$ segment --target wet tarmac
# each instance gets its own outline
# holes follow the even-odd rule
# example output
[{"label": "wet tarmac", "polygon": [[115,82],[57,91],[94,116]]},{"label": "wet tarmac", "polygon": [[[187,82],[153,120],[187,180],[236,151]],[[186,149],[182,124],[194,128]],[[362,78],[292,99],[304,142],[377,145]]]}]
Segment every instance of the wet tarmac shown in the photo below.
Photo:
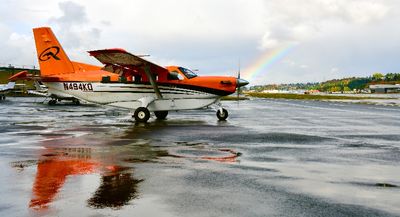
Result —
[{"label": "wet tarmac", "polygon": [[400,216],[400,107],[328,102],[277,100],[261,99],[237,102],[223,102],[231,115],[227,122],[218,122],[214,110],[171,112],[166,121],[157,121],[152,118],[148,124],[135,124],[125,110],[91,105],[74,106],[70,105],[49,106],[42,104],[43,98],[9,98],[0,104],[0,216],[336,216]]}]

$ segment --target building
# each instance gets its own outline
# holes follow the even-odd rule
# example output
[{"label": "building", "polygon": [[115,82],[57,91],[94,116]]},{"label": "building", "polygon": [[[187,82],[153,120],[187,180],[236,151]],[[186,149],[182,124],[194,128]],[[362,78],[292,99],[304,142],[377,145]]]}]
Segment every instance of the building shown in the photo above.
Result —
[{"label": "building", "polygon": [[378,84],[374,85],[370,85],[369,87],[371,91],[371,93],[400,93],[400,84],[394,84],[396,85],[390,84]]}]

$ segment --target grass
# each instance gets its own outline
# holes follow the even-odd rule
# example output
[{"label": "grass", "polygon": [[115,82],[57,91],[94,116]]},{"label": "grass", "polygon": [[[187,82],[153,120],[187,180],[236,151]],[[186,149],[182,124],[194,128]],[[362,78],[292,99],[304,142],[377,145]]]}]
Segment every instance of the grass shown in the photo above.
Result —
[{"label": "grass", "polygon": [[247,97],[239,96],[240,97],[235,96],[231,95],[233,96],[225,96],[221,98],[221,100],[226,101],[236,101],[246,100],[250,99]]},{"label": "grass", "polygon": [[385,98],[367,97],[348,96],[332,95],[323,95],[305,94],[301,94],[271,93],[246,93],[247,96],[262,98],[268,98],[287,99],[308,100],[355,100],[376,99],[383,99]]}]

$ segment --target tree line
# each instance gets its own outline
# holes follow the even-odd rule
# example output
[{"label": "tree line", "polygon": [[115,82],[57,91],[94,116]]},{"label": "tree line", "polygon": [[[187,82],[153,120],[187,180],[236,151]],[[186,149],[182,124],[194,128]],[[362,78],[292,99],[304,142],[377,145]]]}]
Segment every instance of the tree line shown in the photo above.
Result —
[{"label": "tree line", "polygon": [[383,74],[378,72],[366,77],[354,77],[339,79],[335,79],[322,82],[308,83],[302,83],[280,84],[274,84],[254,86],[249,88],[256,91],[271,90],[317,90],[323,92],[337,92],[358,91],[363,90],[367,88],[372,84],[393,84],[400,83],[400,73],[391,73]]}]

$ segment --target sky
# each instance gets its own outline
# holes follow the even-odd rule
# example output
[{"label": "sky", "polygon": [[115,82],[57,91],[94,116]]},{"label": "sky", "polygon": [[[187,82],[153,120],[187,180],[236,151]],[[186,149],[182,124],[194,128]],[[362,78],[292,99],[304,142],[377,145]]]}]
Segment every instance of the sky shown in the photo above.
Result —
[{"label": "sky", "polygon": [[101,65],[85,51],[107,48],[122,48],[136,55],[150,55],[147,59],[161,66],[177,65],[196,70],[199,75],[218,75],[237,76],[239,69],[243,78],[249,80],[251,85],[324,81],[330,79],[348,77],[368,76],[376,72],[386,73],[393,72],[400,72],[400,12],[400,1],[395,0],[211,0],[43,0],[2,0],[0,7],[0,65],[12,65],[29,67],[38,66],[32,31],[33,27],[50,26],[69,56],[71,60]]}]

